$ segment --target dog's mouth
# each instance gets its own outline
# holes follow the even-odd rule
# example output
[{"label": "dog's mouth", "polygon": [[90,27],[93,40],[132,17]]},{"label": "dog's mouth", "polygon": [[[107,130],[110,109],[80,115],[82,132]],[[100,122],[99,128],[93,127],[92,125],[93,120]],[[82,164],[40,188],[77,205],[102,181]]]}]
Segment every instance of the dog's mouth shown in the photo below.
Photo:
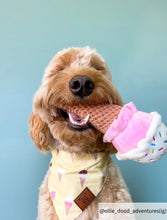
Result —
[{"label": "dog's mouth", "polygon": [[81,131],[86,130],[90,128],[94,128],[93,127],[89,121],[89,115],[88,115],[84,118],[81,117],[74,113],[65,111],[66,110],[60,109],[58,110],[60,111],[58,111],[61,117],[64,118],[65,121],[67,121],[68,125],[69,128],[75,130]]}]

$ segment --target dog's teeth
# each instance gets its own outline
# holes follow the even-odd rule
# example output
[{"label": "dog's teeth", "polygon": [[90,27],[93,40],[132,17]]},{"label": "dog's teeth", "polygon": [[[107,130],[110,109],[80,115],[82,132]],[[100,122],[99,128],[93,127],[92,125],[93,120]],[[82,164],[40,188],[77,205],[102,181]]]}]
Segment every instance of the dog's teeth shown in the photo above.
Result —
[{"label": "dog's teeth", "polygon": [[88,121],[89,119],[89,113],[84,119],[84,120],[85,125]]},{"label": "dog's teeth", "polygon": [[69,114],[69,118],[71,123],[79,126],[85,125],[88,121],[89,119],[89,115],[86,116],[81,122],[75,121],[70,113]]},{"label": "dog's teeth", "polygon": [[69,114],[69,118],[71,123],[75,124],[75,122],[72,117],[70,113]]}]

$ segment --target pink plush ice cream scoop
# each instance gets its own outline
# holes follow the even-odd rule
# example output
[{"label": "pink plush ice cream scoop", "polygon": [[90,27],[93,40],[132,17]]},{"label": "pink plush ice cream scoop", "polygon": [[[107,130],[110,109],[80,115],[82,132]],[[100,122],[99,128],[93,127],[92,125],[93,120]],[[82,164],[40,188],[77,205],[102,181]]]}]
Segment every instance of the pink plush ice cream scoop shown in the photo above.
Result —
[{"label": "pink plush ice cream scoop", "polygon": [[115,119],[108,129],[103,138],[104,142],[112,142],[115,147],[118,151],[116,155],[118,159],[122,160],[129,159],[145,163],[151,163],[156,161],[162,157],[166,153],[167,149],[167,129],[165,125],[161,121],[161,116],[156,112],[148,113],[137,111],[135,105],[131,102],[122,108],[117,119]]},{"label": "pink plush ice cream scoop", "polygon": [[104,142],[113,142],[114,145],[120,153],[125,153],[135,148],[137,148],[137,143],[142,139],[146,137],[146,134],[151,124],[153,117],[153,116],[147,113],[137,111],[137,110],[133,103],[128,103],[130,104],[125,105],[120,112],[118,117],[116,121],[115,119],[105,134],[103,138]]}]

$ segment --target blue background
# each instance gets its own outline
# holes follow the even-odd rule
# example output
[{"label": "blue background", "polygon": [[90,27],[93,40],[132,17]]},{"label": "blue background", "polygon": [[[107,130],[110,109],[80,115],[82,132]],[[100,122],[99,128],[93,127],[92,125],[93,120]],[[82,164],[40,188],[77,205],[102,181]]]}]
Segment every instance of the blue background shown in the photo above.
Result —
[{"label": "blue background", "polygon": [[[84,46],[89,45],[103,55],[111,70],[114,82],[126,102],[133,101],[140,110],[148,112],[157,110],[162,116],[163,122],[167,123],[167,28],[167,0],[156,0],[106,0],[102,1],[98,0],[75,0],[46,0],[16,0],[12,1],[6,0],[1,2],[0,13],[0,103],[0,137],[1,141],[0,148],[0,219],[5,220],[32,220],[36,219],[37,211],[38,188],[48,168],[50,154],[44,155],[36,149],[28,134],[28,120],[32,107],[32,98],[39,85],[45,68],[54,54],[61,49],[72,46]],[[164,156],[161,160],[151,165],[137,163],[130,161],[118,161],[114,159],[120,168],[132,195],[133,201],[140,202],[167,202],[167,175],[166,171],[167,163],[167,156]]]}]

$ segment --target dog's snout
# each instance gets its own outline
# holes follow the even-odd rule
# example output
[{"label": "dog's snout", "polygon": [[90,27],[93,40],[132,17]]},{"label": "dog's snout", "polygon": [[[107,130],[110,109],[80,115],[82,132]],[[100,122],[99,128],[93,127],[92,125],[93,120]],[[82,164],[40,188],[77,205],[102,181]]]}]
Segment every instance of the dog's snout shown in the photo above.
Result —
[{"label": "dog's snout", "polygon": [[82,98],[86,96],[88,96],[93,92],[94,88],[94,83],[92,79],[90,77],[86,76],[76,75],[78,76],[73,77],[69,83],[69,87],[71,91],[73,94]]}]

